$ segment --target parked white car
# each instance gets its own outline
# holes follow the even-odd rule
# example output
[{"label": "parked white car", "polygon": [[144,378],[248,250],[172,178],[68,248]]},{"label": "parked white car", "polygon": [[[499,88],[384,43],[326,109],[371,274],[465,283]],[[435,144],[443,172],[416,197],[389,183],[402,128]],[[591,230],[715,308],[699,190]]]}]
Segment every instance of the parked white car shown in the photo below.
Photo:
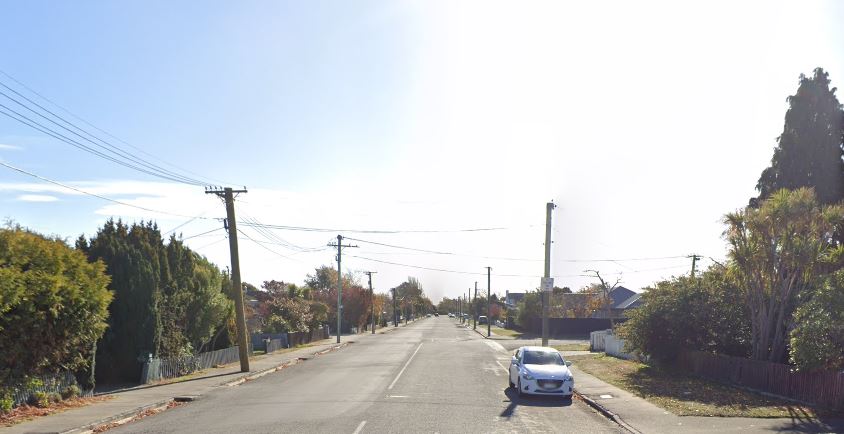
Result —
[{"label": "parked white car", "polygon": [[570,398],[573,392],[574,382],[571,372],[568,368],[572,362],[565,361],[560,353],[556,349],[545,347],[524,346],[517,349],[512,357],[509,369],[509,386],[516,389],[520,397],[526,394],[541,395],[551,395],[562,396]]}]

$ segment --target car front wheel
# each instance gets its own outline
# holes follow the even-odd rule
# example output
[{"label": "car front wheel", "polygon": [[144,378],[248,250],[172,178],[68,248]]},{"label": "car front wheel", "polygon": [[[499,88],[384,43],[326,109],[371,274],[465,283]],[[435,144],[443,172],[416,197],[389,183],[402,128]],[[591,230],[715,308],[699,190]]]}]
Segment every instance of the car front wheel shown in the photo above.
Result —
[{"label": "car front wheel", "polygon": [[522,388],[521,382],[520,378],[518,381],[517,379],[517,393],[519,397],[523,397],[524,395]]}]

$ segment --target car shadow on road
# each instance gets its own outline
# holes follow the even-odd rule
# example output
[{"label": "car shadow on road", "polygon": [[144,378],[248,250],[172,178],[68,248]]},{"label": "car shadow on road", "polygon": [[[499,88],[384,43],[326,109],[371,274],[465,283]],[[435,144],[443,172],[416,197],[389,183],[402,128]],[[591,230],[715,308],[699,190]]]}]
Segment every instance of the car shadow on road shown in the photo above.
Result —
[{"label": "car shadow on road", "polygon": [[559,396],[537,396],[527,395],[520,397],[516,389],[512,388],[506,388],[504,393],[507,398],[504,402],[508,403],[507,407],[501,412],[500,417],[511,418],[517,406],[544,407],[567,407],[572,405],[572,399],[569,397],[564,398]]}]

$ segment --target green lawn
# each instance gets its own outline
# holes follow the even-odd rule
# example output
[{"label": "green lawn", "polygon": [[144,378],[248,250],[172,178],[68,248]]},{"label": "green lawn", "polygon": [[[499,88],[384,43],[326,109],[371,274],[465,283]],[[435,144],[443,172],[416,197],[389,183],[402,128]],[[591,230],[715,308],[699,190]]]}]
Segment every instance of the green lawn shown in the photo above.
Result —
[{"label": "green lawn", "polygon": [[[508,336],[516,338],[520,338],[523,334],[523,333],[515,330],[507,329],[499,327],[493,325],[491,328],[491,332],[496,335],[503,336]],[[486,325],[482,326],[486,328]]]},{"label": "green lawn", "polygon": [[571,343],[567,344],[563,344],[552,347],[560,351],[589,351],[590,347],[589,343]]},{"label": "green lawn", "polygon": [[784,400],[770,397],[696,377],[686,375],[680,372],[653,367],[642,363],[620,359],[603,355],[579,355],[566,357],[578,368],[602,380],[628,391],[680,416],[691,416],[749,417],[764,418],[789,417],[813,418],[820,416],[842,416],[832,412],[818,409]]}]

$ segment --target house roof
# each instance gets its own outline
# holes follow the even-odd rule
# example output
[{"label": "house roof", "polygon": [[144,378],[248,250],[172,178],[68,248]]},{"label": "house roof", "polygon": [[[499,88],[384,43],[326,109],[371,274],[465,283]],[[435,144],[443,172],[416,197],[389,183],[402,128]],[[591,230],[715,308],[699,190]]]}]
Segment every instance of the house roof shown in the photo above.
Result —
[{"label": "house roof", "polygon": [[612,290],[609,295],[612,300],[612,304],[613,308],[619,308],[619,305],[631,298],[633,296],[637,294],[633,291],[622,286],[618,286]]},{"label": "house roof", "polygon": [[637,293],[630,297],[626,300],[614,306],[615,309],[625,309],[637,307],[641,304],[641,294]]}]

